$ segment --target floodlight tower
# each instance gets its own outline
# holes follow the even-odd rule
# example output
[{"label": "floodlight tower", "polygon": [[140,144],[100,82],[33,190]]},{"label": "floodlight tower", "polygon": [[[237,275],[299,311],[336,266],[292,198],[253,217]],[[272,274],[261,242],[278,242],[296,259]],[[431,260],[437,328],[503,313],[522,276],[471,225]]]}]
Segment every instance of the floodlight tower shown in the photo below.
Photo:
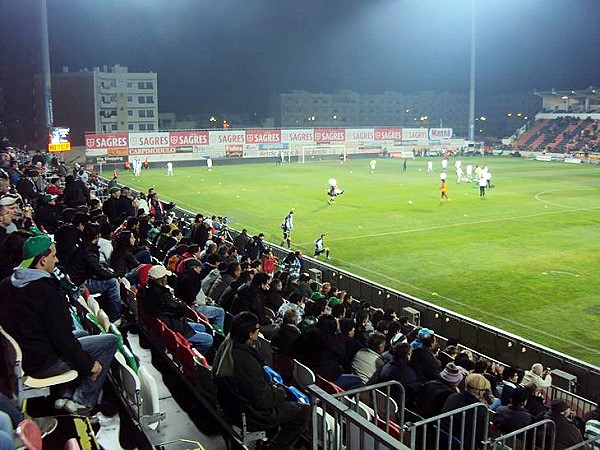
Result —
[{"label": "floodlight tower", "polygon": [[46,0],[40,0],[40,20],[41,36],[42,40],[41,45],[41,71],[44,113],[46,132],[48,133],[53,125],[53,110],[51,90],[51,76],[48,25],[47,8],[47,4]]},{"label": "floodlight tower", "polygon": [[476,21],[475,0],[471,0],[471,15],[470,58],[470,83],[469,106],[468,140],[474,141],[475,135],[475,88],[476,46],[475,36],[476,32]]}]

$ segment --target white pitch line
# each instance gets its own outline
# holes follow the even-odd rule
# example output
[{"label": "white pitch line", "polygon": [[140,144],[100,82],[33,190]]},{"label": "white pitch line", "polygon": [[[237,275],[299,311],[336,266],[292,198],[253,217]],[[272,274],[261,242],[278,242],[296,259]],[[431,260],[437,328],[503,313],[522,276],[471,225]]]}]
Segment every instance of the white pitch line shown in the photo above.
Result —
[{"label": "white pitch line", "polygon": [[[472,305],[467,304],[451,298],[438,294],[438,297],[466,308],[479,312],[479,313],[491,318],[501,320],[505,322],[539,334],[541,334],[583,349],[592,353],[600,355],[600,350],[588,347],[571,340],[564,339],[554,334],[546,332],[536,327],[533,327],[505,317],[495,314]],[[396,279],[371,269],[349,262],[337,258],[335,259],[350,266],[353,266],[361,270],[375,274],[380,277],[385,278],[391,281],[403,284],[419,291],[429,294],[432,292],[425,289]]]}]

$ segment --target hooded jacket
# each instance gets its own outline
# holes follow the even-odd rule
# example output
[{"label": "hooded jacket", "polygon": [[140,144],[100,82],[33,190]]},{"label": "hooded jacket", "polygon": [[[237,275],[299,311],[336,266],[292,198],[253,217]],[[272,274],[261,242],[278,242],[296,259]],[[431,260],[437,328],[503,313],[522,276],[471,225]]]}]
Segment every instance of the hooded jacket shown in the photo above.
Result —
[{"label": "hooded jacket", "polygon": [[0,310],[0,323],[19,344],[23,353],[23,369],[25,373],[34,376],[60,360],[67,363],[82,376],[90,374],[95,360],[83,350],[79,342],[72,333],[72,322],[67,299],[60,291],[58,280],[43,270],[16,268],[12,275],[4,279],[0,284],[0,296],[2,303]]}]

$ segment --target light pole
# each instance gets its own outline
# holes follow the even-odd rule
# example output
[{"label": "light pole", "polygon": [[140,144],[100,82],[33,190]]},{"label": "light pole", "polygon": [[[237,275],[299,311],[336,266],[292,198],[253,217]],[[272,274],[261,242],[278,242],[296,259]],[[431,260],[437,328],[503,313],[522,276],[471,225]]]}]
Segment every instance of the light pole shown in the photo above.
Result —
[{"label": "light pole", "polygon": [[469,109],[468,139],[473,142],[475,133],[475,78],[476,56],[476,43],[475,39],[476,31],[476,21],[475,0],[471,0],[471,30],[470,72],[470,84]]},{"label": "light pole", "polygon": [[50,62],[49,39],[47,8],[46,0],[40,0],[40,16],[41,36],[42,40],[41,45],[41,53],[42,64],[41,71],[42,87],[44,111],[44,117],[46,129],[46,140],[54,121],[53,116],[53,110],[51,88],[51,71]]}]

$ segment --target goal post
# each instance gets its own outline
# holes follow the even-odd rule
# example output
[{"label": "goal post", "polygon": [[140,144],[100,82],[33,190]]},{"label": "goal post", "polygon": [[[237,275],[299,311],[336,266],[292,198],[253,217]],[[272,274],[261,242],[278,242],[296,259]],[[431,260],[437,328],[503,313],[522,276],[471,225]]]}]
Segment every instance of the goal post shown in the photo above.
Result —
[{"label": "goal post", "polygon": [[338,145],[334,144],[329,145],[316,145],[302,146],[301,151],[298,156],[298,163],[304,163],[313,161],[332,160],[339,159],[341,162],[345,162],[347,158],[347,149],[345,145],[341,144]]}]

